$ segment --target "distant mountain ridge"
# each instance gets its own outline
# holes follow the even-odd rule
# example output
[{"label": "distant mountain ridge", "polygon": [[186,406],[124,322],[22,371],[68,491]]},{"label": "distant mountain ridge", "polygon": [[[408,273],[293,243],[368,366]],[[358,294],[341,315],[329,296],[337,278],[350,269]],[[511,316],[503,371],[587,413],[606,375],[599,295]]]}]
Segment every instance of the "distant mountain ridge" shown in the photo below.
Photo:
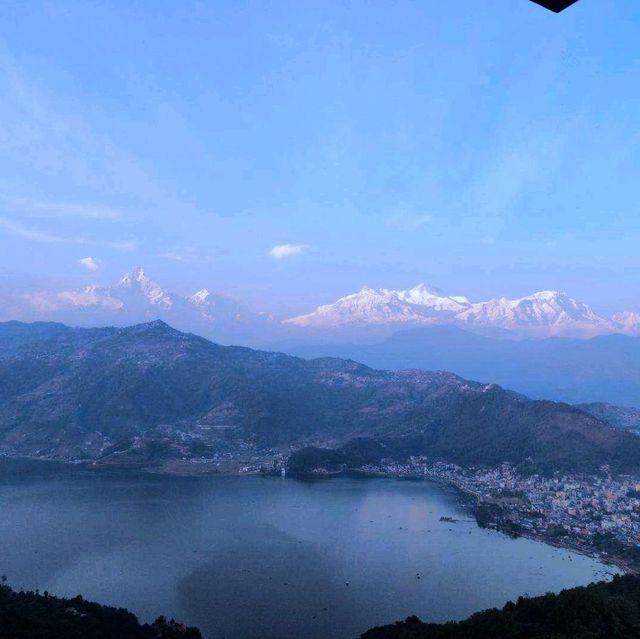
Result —
[{"label": "distant mountain ridge", "polygon": [[640,409],[617,406],[601,402],[581,404],[576,407],[591,414],[597,418],[617,428],[633,432],[640,435]]},{"label": "distant mountain ridge", "polygon": [[584,337],[617,332],[634,334],[640,331],[640,314],[622,313],[609,319],[596,313],[587,305],[576,300],[565,293],[556,291],[542,291],[517,299],[500,298],[474,303],[464,296],[449,296],[434,287],[421,284],[409,290],[375,289],[365,287],[358,292],[341,298],[334,303],[321,306],[310,313],[285,320],[286,324],[303,328],[321,329],[362,328],[377,326],[430,326],[448,324],[471,329],[503,329],[517,334],[536,337],[559,336],[575,336]]},{"label": "distant mountain ridge", "polygon": [[[540,469],[595,470],[606,462],[615,470],[634,472],[640,469],[640,437],[611,427],[587,413],[567,405],[544,401],[533,401],[492,384],[473,382],[445,372],[376,370],[349,360],[324,358],[309,361],[283,354],[214,344],[201,337],[176,331],[160,320],[124,328],[48,328],[36,327],[32,339],[27,339],[30,327],[0,324],[0,374],[0,452],[64,459],[95,459],[144,463],[174,457],[198,457],[231,450],[249,451],[279,446],[286,450],[311,444],[335,447],[365,437],[390,454],[422,454],[459,463],[495,465],[505,461]],[[22,343],[14,350],[1,347],[20,330]]]},{"label": "distant mountain ridge", "polygon": [[449,325],[408,329],[397,332],[385,339],[371,344],[346,343],[323,344],[319,343],[287,349],[292,354],[304,357],[334,356],[354,359],[376,368],[399,369],[423,368],[431,370],[447,370],[467,378],[489,380],[532,397],[564,401],[574,404],[597,402],[640,407],[640,338],[618,334],[597,336],[589,339],[561,338],[510,340],[493,338]]}]

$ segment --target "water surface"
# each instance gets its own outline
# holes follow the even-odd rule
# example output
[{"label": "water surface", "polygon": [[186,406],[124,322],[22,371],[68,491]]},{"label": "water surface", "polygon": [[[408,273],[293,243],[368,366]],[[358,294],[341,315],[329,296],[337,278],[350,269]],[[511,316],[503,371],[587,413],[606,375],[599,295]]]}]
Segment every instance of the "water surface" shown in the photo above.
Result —
[{"label": "water surface", "polygon": [[[516,539],[477,527],[461,504],[459,495],[432,483],[379,479],[373,480],[341,479],[314,482],[252,477],[183,478],[110,472],[0,460],[0,570],[15,587],[45,590],[64,597],[80,594],[103,603],[127,607],[145,621],[162,614],[200,627],[207,639],[294,639],[337,639],[355,637],[372,625],[388,623],[415,613],[424,620],[440,621],[464,617],[478,609],[500,605],[525,593],[533,595],[586,583],[607,576],[612,570],[592,559],[526,539]],[[440,522],[442,515],[459,519],[456,523]]]}]

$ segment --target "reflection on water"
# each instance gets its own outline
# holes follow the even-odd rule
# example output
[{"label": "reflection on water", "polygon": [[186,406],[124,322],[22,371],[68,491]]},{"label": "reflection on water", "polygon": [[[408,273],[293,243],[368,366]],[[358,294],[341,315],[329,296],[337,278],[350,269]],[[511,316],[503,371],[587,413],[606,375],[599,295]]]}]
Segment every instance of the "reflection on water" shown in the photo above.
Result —
[{"label": "reflection on water", "polygon": [[[207,638],[352,638],[370,626],[414,615],[433,621],[464,617],[477,609],[498,605],[525,593],[536,594],[584,583],[609,575],[610,569],[590,559],[525,539],[514,540],[495,532],[479,529],[458,502],[456,494],[426,482],[342,479],[316,482],[254,477],[178,478],[118,473],[96,473],[74,468],[2,460],[0,466],[0,571],[17,587],[46,589],[58,595],[82,594],[99,602],[128,607],[146,621],[161,614],[200,626]],[[456,523],[440,522],[441,515],[459,519]]]}]

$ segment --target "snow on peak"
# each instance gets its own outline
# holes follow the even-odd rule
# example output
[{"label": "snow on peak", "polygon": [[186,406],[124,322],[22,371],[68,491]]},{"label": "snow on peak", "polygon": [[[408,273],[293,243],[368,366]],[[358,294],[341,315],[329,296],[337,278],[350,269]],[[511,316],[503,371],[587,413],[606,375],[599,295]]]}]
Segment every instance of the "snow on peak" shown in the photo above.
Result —
[{"label": "snow on peak", "polygon": [[199,305],[203,304],[207,302],[211,296],[210,290],[203,288],[192,295],[188,300],[194,304]]},{"label": "snow on peak", "polygon": [[258,314],[246,308],[240,303],[231,298],[213,293],[204,288],[188,297],[167,292],[161,286],[148,276],[142,267],[137,267],[126,273],[113,286],[88,285],[81,289],[60,292],[50,291],[26,293],[20,297],[26,317],[33,317],[34,313],[68,323],[82,325],[111,325],[120,326],[147,322],[152,319],[162,318],[178,329],[209,334],[216,339],[232,340],[237,343],[244,341],[245,337],[260,333],[273,318],[265,313]]},{"label": "snow on peak", "polygon": [[122,289],[129,290],[133,292],[138,291],[153,305],[166,309],[170,309],[173,305],[172,296],[164,291],[160,286],[146,275],[142,267],[136,267],[133,271],[124,275],[120,280],[117,287]]},{"label": "snow on peak", "polygon": [[598,315],[588,306],[572,298],[564,292],[545,290],[517,299],[499,298],[473,304],[465,296],[448,296],[438,288],[421,283],[408,290],[374,289],[365,286],[357,293],[342,297],[332,304],[321,306],[311,313],[289,319],[286,323],[304,327],[329,328],[400,324],[429,325],[445,323],[484,328],[498,328],[517,331],[529,334],[577,334],[592,335],[612,331],[612,321]]},{"label": "snow on peak", "polygon": [[546,289],[518,299],[498,298],[474,304],[456,319],[471,326],[494,327],[542,335],[578,335],[587,336],[611,331],[611,321],[598,315],[587,305],[576,300],[565,293]]},{"label": "snow on peak", "polygon": [[440,290],[422,283],[408,290],[375,289],[365,286],[359,292],[342,297],[334,303],[318,307],[314,312],[286,320],[285,323],[300,326],[322,328],[367,325],[388,325],[397,323],[412,324],[432,324],[436,322],[438,314],[450,315],[459,312],[468,306],[468,302],[463,298],[455,299],[447,296]]},{"label": "snow on peak", "polygon": [[613,315],[612,319],[618,331],[631,335],[640,336],[640,312],[625,311],[619,312]]}]

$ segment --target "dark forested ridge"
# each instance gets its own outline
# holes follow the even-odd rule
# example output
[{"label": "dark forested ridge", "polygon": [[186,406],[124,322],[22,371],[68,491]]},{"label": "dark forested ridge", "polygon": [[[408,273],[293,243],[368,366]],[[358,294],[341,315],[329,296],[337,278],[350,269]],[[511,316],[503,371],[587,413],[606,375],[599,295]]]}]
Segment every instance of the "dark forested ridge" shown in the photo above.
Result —
[{"label": "dark forested ridge", "polygon": [[628,639],[640,637],[640,578],[631,576],[615,577],[611,583],[599,583],[533,598],[521,598],[515,603],[509,602],[501,610],[493,609],[477,613],[465,620],[457,623],[436,624],[424,623],[415,617],[390,625],[371,629],[363,635],[361,639]]},{"label": "dark forested ridge", "polygon": [[[494,385],[468,381],[450,373],[416,370],[394,371],[375,370],[349,360],[326,358],[310,360],[240,347],[224,347],[178,331],[159,321],[127,328],[70,329],[53,325],[44,330],[39,325],[12,325],[11,332],[21,334],[19,345],[2,350],[3,330],[0,324],[0,452],[64,459],[102,459],[125,452],[154,458],[201,456],[230,447],[299,447],[312,444],[337,448],[353,439],[407,454],[423,454],[463,464],[529,463],[538,468],[592,471],[605,463],[618,471],[636,472],[640,466],[640,437],[611,427],[585,412],[565,404],[531,400]],[[28,340],[30,326],[36,334]]]},{"label": "dark forested ridge", "polygon": [[140,624],[135,615],[126,610],[105,606],[85,600],[80,596],[69,599],[61,598],[35,592],[18,592],[0,583],[0,639],[201,639],[201,634],[198,630],[161,617],[152,624]]}]

